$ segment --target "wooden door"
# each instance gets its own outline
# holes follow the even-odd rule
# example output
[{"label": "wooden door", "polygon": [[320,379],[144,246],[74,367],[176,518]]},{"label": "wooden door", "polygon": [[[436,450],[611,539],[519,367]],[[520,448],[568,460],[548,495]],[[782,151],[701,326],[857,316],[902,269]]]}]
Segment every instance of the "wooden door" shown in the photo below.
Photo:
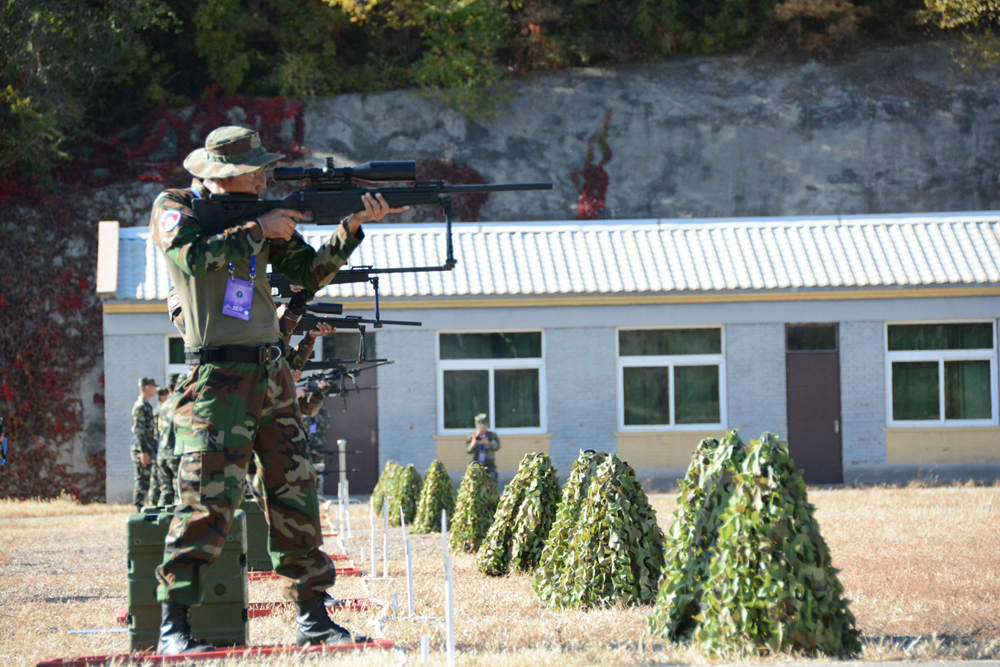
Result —
[{"label": "wooden door", "polygon": [[[326,447],[326,473],[323,485],[324,494],[330,497],[336,497],[340,470],[337,439],[346,439],[346,468],[351,496],[371,493],[377,480],[378,472],[377,367],[358,372],[356,384],[348,383],[352,390],[342,395],[328,397],[324,404],[330,418],[330,425],[324,436]],[[323,341],[323,359],[352,359],[358,356],[358,333],[337,333],[325,337]],[[369,358],[376,358],[375,335],[367,332],[367,354]],[[365,362],[358,362],[358,366],[366,366]]]},{"label": "wooden door", "polygon": [[812,484],[834,484],[843,482],[839,353],[837,324],[788,324],[786,328],[786,382],[789,448],[796,465],[803,470],[805,481]]}]

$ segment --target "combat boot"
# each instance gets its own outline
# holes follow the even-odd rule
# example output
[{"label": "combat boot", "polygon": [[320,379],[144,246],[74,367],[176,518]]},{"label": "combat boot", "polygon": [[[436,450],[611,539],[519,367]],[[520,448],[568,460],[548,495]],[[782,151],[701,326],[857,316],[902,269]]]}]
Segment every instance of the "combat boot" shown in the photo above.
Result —
[{"label": "combat boot", "polygon": [[189,607],[175,602],[162,602],[161,607],[161,624],[156,653],[162,655],[172,655],[196,653],[200,653],[217,650],[216,648],[200,640],[191,637],[191,630],[189,620]]},{"label": "combat boot", "polygon": [[296,602],[299,613],[297,617],[297,632],[296,641],[299,646],[325,644],[339,644],[366,643],[372,640],[368,637],[353,634],[346,628],[335,623],[328,615],[325,605],[326,596],[319,596],[309,600]]}]

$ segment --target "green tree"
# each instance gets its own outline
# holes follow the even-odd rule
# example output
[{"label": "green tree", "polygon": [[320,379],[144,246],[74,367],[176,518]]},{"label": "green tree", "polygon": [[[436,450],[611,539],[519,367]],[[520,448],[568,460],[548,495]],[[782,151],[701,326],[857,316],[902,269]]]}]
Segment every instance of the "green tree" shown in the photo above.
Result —
[{"label": "green tree", "polygon": [[1000,61],[1000,36],[996,33],[1000,24],[1000,0],[924,0],[924,10],[919,13],[919,18],[923,23],[933,25],[942,30],[954,30],[962,33],[967,45],[966,53],[958,60],[964,67],[980,63]]}]

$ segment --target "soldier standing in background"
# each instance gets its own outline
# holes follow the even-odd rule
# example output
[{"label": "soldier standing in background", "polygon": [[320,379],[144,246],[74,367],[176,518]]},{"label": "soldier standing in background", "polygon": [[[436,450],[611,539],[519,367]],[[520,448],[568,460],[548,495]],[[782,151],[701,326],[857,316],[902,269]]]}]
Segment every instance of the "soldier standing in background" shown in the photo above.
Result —
[{"label": "soldier standing in background", "polygon": [[156,382],[152,378],[144,377],[139,380],[140,393],[132,409],[131,426],[132,430],[131,453],[135,471],[133,502],[139,512],[146,503],[150,488],[150,479],[151,467],[157,453],[157,449],[154,413],[149,401],[157,392]]},{"label": "soldier standing in background", "polygon": [[268,546],[275,572],[286,578],[286,592],[297,605],[298,644],[340,643],[353,640],[352,632],[330,620],[324,603],[327,589],[334,584],[335,568],[324,550],[315,480],[288,365],[285,359],[266,270],[268,264],[312,293],[330,281],[362,239],[361,224],[407,208],[391,208],[381,194],[362,196],[363,210],[344,218],[318,250],[310,247],[295,229],[309,214],[291,209],[273,209],[255,217],[232,220],[220,234],[205,234],[193,208],[194,200],[216,194],[237,194],[258,197],[267,185],[267,168],[283,156],[265,151],[255,130],[228,125],[211,131],[203,147],[189,154],[183,165],[195,177],[188,189],[168,189],[157,196],[150,215],[150,236],[166,256],[166,266],[179,297],[184,321],[185,352],[192,369],[174,412],[176,446],[182,455],[178,475],[179,497],[165,542],[164,559],[156,571],[162,615],[157,653],[172,654],[203,652],[213,648],[192,637],[188,610],[203,600],[204,570],[216,561],[243,495],[246,471],[251,458],[256,458],[264,489],[264,508],[269,527]]},{"label": "soldier standing in background", "polygon": [[169,381],[169,394],[160,406],[158,413],[159,419],[159,443],[156,466],[158,471],[159,488],[155,504],[162,506],[174,505],[176,498],[175,490],[177,473],[180,457],[175,452],[175,438],[173,426],[173,414],[174,408],[179,398],[184,379],[184,374],[173,374]]},{"label": "soldier standing in background", "polygon": [[497,473],[495,461],[495,453],[500,447],[500,440],[495,432],[488,430],[489,422],[486,413],[478,413],[474,419],[476,431],[468,438],[466,452],[472,455],[472,461],[485,467],[495,482],[497,481]]}]

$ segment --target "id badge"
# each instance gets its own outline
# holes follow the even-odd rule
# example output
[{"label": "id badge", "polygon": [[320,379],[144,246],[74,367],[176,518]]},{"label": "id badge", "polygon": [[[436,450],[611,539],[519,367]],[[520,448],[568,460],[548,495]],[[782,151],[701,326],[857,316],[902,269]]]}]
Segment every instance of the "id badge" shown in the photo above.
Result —
[{"label": "id badge", "polygon": [[236,278],[232,274],[228,277],[222,311],[223,315],[237,318],[246,321],[250,319],[250,312],[252,305],[254,286],[253,282]]}]

